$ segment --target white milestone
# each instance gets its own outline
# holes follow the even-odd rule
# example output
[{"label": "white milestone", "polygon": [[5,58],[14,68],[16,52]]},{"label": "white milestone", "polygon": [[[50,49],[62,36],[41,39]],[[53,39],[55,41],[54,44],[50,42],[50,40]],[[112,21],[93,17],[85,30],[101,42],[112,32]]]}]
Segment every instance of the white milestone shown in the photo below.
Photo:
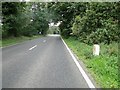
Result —
[{"label": "white milestone", "polygon": [[100,46],[98,44],[94,44],[93,47],[93,54],[94,56],[98,56],[100,52]]}]

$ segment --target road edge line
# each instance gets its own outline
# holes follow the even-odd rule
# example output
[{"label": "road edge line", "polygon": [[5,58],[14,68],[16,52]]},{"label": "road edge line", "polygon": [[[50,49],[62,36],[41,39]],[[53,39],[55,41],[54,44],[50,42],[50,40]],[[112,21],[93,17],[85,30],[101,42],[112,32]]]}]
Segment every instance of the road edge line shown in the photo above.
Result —
[{"label": "road edge line", "polygon": [[73,54],[65,42],[62,38],[61,36],[61,38],[63,42],[70,54],[78,68],[84,78],[87,83],[90,89],[91,88],[95,88],[95,87],[92,82],[83,69]]}]

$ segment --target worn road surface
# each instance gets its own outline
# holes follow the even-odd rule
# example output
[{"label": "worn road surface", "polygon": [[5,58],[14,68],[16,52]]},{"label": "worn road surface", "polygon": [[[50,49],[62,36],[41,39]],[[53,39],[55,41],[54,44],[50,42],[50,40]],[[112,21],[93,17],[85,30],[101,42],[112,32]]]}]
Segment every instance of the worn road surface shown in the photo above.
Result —
[{"label": "worn road surface", "polygon": [[60,36],[55,35],[57,36],[49,36],[41,38],[36,39],[29,41],[16,45],[8,47],[2,49],[2,88],[89,88],[86,82],[77,67],[67,49],[63,43],[60,37]]}]

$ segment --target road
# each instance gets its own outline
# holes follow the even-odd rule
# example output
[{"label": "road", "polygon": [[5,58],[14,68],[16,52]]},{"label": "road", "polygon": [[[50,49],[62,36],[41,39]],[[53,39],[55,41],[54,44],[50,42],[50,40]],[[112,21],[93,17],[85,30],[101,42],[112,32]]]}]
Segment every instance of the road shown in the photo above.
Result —
[{"label": "road", "polygon": [[2,50],[2,88],[89,88],[86,82],[81,73],[78,69],[71,56],[61,39],[60,36],[49,36],[41,38],[40,38],[22,43],[20,44],[4,48]]}]

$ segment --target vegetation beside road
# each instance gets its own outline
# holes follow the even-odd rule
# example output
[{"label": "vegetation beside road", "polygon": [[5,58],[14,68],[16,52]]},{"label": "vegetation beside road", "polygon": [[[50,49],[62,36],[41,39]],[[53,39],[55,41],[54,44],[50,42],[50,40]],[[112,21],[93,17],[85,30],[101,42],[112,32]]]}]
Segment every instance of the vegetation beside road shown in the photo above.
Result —
[{"label": "vegetation beside road", "polygon": [[72,33],[77,39],[82,40],[80,41],[89,45],[95,43],[100,43],[111,44],[114,40],[114,42],[118,42],[119,40],[120,31],[119,33],[120,24],[119,26],[118,22],[119,24],[119,18],[120,14],[118,12],[120,9],[119,4],[120,6],[120,3],[118,2],[101,2],[103,3],[97,2],[89,2],[87,3],[83,2],[73,3],[67,2],[69,3],[57,3],[53,4],[53,7],[50,3],[51,7],[51,10],[54,10],[54,13],[55,11],[58,17],[59,21],[62,21],[59,27],[59,28],[61,31],[62,36],[66,37],[67,39]]},{"label": "vegetation beside road", "polygon": [[[30,38],[34,35],[39,35],[37,34],[46,35],[47,33],[51,33],[50,27],[49,27],[52,23],[56,24],[60,22],[59,28],[58,26],[56,30],[60,29],[59,30],[62,36],[66,38],[65,40],[70,48],[75,52],[80,59],[82,59],[86,66],[92,73],[96,80],[103,87],[109,88],[118,87],[118,64],[117,62],[118,58],[117,51],[118,53],[117,46],[118,47],[117,43],[119,42],[119,36],[120,34],[119,27],[120,29],[119,20],[120,13],[118,13],[120,9],[119,4],[120,6],[120,2],[75,2],[77,3],[69,2],[48,2],[50,3],[42,2],[32,2],[34,3],[26,2],[28,3],[22,2],[3,2],[2,5],[2,15],[3,19],[1,21],[0,26],[2,26],[2,28],[1,33],[2,31],[3,46],[4,46],[20,42],[26,40]],[[96,57],[92,57],[92,45],[94,44],[100,44],[101,48],[101,51],[100,56]],[[22,36],[26,36],[27,37],[22,37]],[[75,37],[71,37],[71,36],[71,35]]]},{"label": "vegetation beside road", "polygon": [[[120,9],[119,5],[120,3],[118,2],[101,2],[103,3],[95,2],[89,2],[87,3],[83,2],[75,3],[71,3],[67,2],[69,3],[62,3],[50,4],[52,9],[57,14],[59,21],[62,21],[59,27],[62,37],[64,37],[68,45],[80,59],[82,59],[86,66],[91,72],[91,73],[102,88],[114,88],[118,87],[118,82],[120,83],[118,76],[118,54],[117,56],[118,51],[118,47],[117,43],[119,42],[119,34],[120,36],[119,27],[120,29],[119,20],[119,16],[120,16],[118,12]],[[100,56],[96,57],[95,58],[92,54],[92,50],[93,44],[100,44],[101,48],[101,51]],[[72,37],[70,36],[74,36],[74,38]]]},{"label": "vegetation beside road", "polygon": [[100,56],[93,56],[92,53],[92,46],[93,48],[92,44],[91,46],[87,44],[81,42],[73,37],[69,37],[68,39],[64,39],[67,44],[72,51],[77,55],[79,59],[83,61],[86,66],[94,78],[102,88],[118,88],[118,83],[120,83],[118,80],[118,44],[116,43],[112,43],[109,45],[104,44],[100,44],[101,49],[100,54]]},{"label": "vegetation beside road", "polygon": [[48,28],[49,30],[49,26],[48,23],[49,25],[48,14],[48,10],[46,10],[46,4],[44,3],[34,3],[12,2],[3,2],[2,5],[2,15],[3,19],[1,20],[2,22],[2,24],[0,22],[0,26],[2,25],[2,31],[1,29],[2,35],[3,40],[5,38],[14,37],[14,38],[22,36],[26,36],[31,37],[34,35],[39,35],[37,34],[46,35],[47,33]]},{"label": "vegetation beside road", "polygon": [[0,47],[3,47],[12,45],[20,43],[26,41],[34,39],[41,37],[44,37],[41,35],[35,35],[31,37],[23,36],[14,38],[16,37],[5,38],[7,39],[0,40]]},{"label": "vegetation beside road", "polygon": [[45,36],[46,35],[49,28],[48,11],[46,8],[46,3],[33,3],[17,2],[3,2],[2,5],[2,16],[3,18],[0,23],[0,27],[2,27],[2,29],[0,29],[2,35],[1,36],[3,37],[0,37],[0,47],[2,47],[3,45],[3,47],[15,44],[28,40],[36,38],[43,36]]}]

